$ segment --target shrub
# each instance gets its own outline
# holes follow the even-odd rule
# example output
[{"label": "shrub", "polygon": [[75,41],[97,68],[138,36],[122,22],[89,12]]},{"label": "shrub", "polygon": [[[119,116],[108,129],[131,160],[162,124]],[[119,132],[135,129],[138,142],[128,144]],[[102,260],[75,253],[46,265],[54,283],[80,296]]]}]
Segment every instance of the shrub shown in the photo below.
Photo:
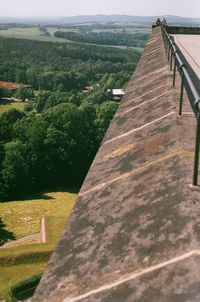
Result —
[{"label": "shrub", "polygon": [[30,298],[33,294],[41,278],[42,274],[40,274],[36,275],[31,277],[32,278],[26,279],[18,283],[14,286],[10,288],[10,296],[15,299],[21,300]]}]

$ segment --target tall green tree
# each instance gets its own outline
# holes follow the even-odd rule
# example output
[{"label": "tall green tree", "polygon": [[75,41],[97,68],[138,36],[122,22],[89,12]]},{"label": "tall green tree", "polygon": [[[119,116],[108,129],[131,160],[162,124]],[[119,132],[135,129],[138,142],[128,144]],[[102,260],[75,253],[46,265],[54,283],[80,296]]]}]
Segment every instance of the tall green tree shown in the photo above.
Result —
[{"label": "tall green tree", "polygon": [[31,100],[34,96],[34,93],[32,89],[31,88],[27,88],[22,86],[23,87],[18,88],[18,89],[15,94],[15,97],[21,99],[23,101],[25,101],[27,99]]},{"label": "tall green tree", "polygon": [[11,96],[11,92],[4,88],[0,88],[0,99],[4,98],[5,97],[10,97]]},{"label": "tall green tree", "polygon": [[98,134],[97,135],[99,143],[101,142],[108,127],[118,107],[118,105],[116,102],[112,101],[107,101],[109,102],[105,102],[100,105],[97,110],[97,117],[96,121]]},{"label": "tall green tree", "polygon": [[5,112],[0,115],[0,141],[4,142],[8,142],[13,139],[15,134],[14,131],[14,126],[17,121],[21,119],[25,116],[25,113],[19,110],[15,109],[11,109]]},{"label": "tall green tree", "polygon": [[21,140],[17,140],[5,144],[5,154],[4,159],[2,163],[2,167],[1,178],[2,180],[4,197],[7,199],[14,199],[23,196],[31,190],[32,184],[32,180],[30,176],[29,169],[29,162],[27,156],[27,146],[20,141]]},{"label": "tall green tree", "polygon": [[11,232],[7,230],[6,231],[6,226],[2,219],[0,217],[0,246],[1,246],[7,242],[7,241],[11,240],[15,240],[15,235]]}]

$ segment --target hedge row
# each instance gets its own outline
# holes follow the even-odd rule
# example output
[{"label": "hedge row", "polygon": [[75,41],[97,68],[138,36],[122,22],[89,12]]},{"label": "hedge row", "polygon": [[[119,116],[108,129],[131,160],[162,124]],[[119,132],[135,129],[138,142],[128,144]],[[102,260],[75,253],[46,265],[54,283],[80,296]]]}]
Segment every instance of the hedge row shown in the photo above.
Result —
[{"label": "hedge row", "polygon": [[52,253],[52,251],[45,251],[43,252],[39,252],[23,254],[16,256],[0,257],[0,266],[7,266],[16,265],[33,263],[42,262],[48,262]]},{"label": "hedge row", "polygon": [[15,286],[11,287],[9,291],[10,295],[13,299],[13,300],[17,299],[18,300],[28,299],[28,298],[32,297],[33,294],[41,278],[42,274],[40,274],[36,275],[31,277],[32,278],[26,279],[16,284]]}]

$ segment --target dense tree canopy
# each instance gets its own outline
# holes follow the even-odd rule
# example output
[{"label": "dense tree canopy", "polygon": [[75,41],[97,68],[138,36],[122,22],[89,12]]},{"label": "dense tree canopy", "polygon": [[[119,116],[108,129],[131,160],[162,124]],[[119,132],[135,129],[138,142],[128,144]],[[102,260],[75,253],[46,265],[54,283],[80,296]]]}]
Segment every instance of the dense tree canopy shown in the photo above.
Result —
[{"label": "dense tree canopy", "polygon": [[34,97],[34,93],[32,89],[31,88],[27,88],[22,86],[23,87],[18,88],[15,94],[15,97],[21,99],[23,101],[25,101],[27,99],[31,100]]},{"label": "dense tree canopy", "polygon": [[26,40],[0,38],[0,80],[16,82],[31,85],[35,89],[65,92],[78,91],[83,90],[86,85],[95,83],[101,80],[105,73],[111,74],[114,73],[119,73],[123,71],[131,75],[140,57],[140,53],[136,51],[118,49],[79,44],[67,43],[57,43]]},{"label": "dense tree canopy", "polygon": [[10,97],[10,92],[7,90],[3,88],[0,88],[0,99],[4,98],[5,97]]},{"label": "dense tree canopy", "polygon": [[[121,88],[126,85],[141,55],[135,51],[68,43],[64,44],[47,42],[0,38],[0,79],[31,85],[35,95],[34,100],[26,105],[24,112],[13,109],[0,114],[0,200],[2,201],[20,198],[30,193],[58,186],[80,186],[98,149],[107,128],[118,106],[106,91],[111,88]],[[28,88],[22,87],[15,93],[18,98],[24,99],[33,97],[33,91]],[[0,97],[5,93],[0,90]]]},{"label": "dense tree canopy", "polygon": [[78,107],[74,104],[70,103],[63,103],[45,110],[40,114],[32,112],[26,114],[15,109],[10,110],[0,115],[0,171],[0,194],[1,200],[11,199],[23,196],[35,190],[39,190],[57,185],[74,186],[79,186],[82,182],[97,151],[100,143],[112,117],[117,108],[117,104],[111,101],[104,103],[100,106],[90,103],[84,103]]},{"label": "dense tree canopy", "polygon": [[133,34],[124,32],[113,32],[107,31],[103,32],[82,32],[66,31],[64,32],[60,31],[56,31],[54,34],[55,37],[60,38],[64,38],[72,41],[88,43],[96,44],[111,45],[120,45],[136,47],[144,47],[144,44],[147,39],[149,35],[148,33],[137,33]]}]

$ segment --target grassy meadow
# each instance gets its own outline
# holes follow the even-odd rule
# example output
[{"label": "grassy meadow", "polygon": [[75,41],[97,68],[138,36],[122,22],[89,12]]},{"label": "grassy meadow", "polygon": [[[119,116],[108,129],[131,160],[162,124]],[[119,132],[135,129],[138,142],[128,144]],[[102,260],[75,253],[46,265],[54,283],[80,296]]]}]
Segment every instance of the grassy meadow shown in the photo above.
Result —
[{"label": "grassy meadow", "polygon": [[35,263],[33,264],[21,264],[20,266],[16,265],[14,265],[7,267],[1,267],[1,272],[0,281],[1,279],[0,286],[0,298],[1,300],[12,301],[11,297],[8,294],[8,289],[17,283],[21,280],[27,279],[32,277],[33,276],[33,272],[36,274],[42,273],[46,267],[46,263]]},{"label": "grassy meadow", "polygon": [[92,32],[96,32],[98,33],[103,31],[104,32],[122,33],[125,31],[127,33],[133,34],[140,33],[149,33],[151,32],[151,28],[149,27],[140,27],[128,26],[126,27],[122,27],[110,29],[95,29],[97,28],[92,29]]},{"label": "grassy meadow", "polygon": [[62,191],[58,191],[56,192],[47,192],[35,195],[25,200],[21,200],[9,202],[0,203],[0,208],[1,218],[5,224],[5,228],[16,236],[16,239],[39,232],[40,228],[40,220],[42,216],[46,216],[47,236],[47,242],[46,244],[30,242],[27,244],[18,245],[17,247],[1,248],[0,251],[0,264],[1,268],[0,275],[0,300],[5,299],[11,302],[9,295],[9,288],[19,282],[43,271],[57,242],[59,239],[67,219],[70,214],[77,197],[77,193],[70,193]]},{"label": "grassy meadow", "polygon": [[40,194],[33,196],[28,200],[19,200],[10,202],[0,203],[0,209],[1,217],[6,225],[6,228],[16,236],[16,239],[39,232],[40,228],[40,220],[42,216],[63,217],[64,220],[69,216],[77,194],[73,194],[62,192],[51,192],[47,193]]},{"label": "grassy meadow", "polygon": [[18,102],[6,100],[0,100],[0,114],[10,109],[14,109],[23,110],[25,105],[27,104],[26,102],[22,102],[18,101]]},{"label": "grassy meadow", "polygon": [[15,27],[16,28],[11,28],[4,30],[0,30],[0,37],[11,38],[23,39],[36,40],[42,41],[57,42],[65,42],[66,44],[66,40],[61,38],[56,38],[52,35],[49,36],[45,36],[40,30],[38,26],[38,28],[36,27],[25,28]]},{"label": "grassy meadow", "polygon": [[[49,35],[44,35],[39,28],[40,27],[31,27],[23,28],[19,27],[15,27],[13,28],[9,28],[5,30],[0,30],[0,37],[11,38],[25,39],[42,41],[55,42],[65,43],[74,42],[63,38],[54,37],[54,33],[57,31],[68,32],[66,31],[80,32],[79,28],[75,27],[44,27],[46,28]],[[126,33],[134,34],[137,33],[148,33],[152,30],[151,29],[146,27],[136,27],[132,26],[128,27],[128,25],[125,29]],[[104,31],[117,33],[121,33],[124,31],[124,27],[105,29],[100,29],[92,28],[92,25],[90,31],[96,32],[100,32]],[[127,47],[128,46],[110,45],[104,45],[98,44],[98,46],[109,47],[114,47],[122,49],[126,49]],[[129,47],[136,50],[141,51],[144,49],[140,47]]]}]

